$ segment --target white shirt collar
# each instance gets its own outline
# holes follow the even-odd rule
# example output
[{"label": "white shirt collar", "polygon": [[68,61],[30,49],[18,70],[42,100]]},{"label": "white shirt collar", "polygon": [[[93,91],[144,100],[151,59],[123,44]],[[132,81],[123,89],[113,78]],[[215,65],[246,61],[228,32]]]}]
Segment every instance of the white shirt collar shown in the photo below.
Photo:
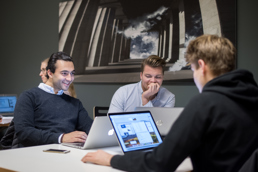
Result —
[{"label": "white shirt collar", "polygon": [[138,89],[141,94],[143,93],[142,85],[142,81],[139,81],[138,84]]},{"label": "white shirt collar", "polygon": [[[38,87],[39,88],[45,91],[46,92],[51,94],[55,94],[53,87],[50,86],[43,83],[40,83]],[[59,90],[57,94],[55,95],[62,95],[63,94],[63,90]]]}]

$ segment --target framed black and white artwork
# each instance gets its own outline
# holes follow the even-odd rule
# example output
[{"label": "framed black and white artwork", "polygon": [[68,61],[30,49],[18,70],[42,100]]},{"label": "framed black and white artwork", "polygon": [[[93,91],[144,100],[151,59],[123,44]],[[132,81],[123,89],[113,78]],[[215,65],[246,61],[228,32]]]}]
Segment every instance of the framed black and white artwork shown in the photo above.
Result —
[{"label": "framed black and white artwork", "polygon": [[236,0],[229,0],[225,1],[221,0],[72,0],[59,2],[59,51],[63,51],[71,55],[74,60],[76,74],[74,82],[81,83],[130,83],[140,81],[140,67],[141,61],[150,55],[155,54],[167,61],[164,82],[192,81],[192,73],[184,58],[184,53],[189,42],[193,39],[203,34],[214,34],[225,37],[232,41],[236,47]]}]

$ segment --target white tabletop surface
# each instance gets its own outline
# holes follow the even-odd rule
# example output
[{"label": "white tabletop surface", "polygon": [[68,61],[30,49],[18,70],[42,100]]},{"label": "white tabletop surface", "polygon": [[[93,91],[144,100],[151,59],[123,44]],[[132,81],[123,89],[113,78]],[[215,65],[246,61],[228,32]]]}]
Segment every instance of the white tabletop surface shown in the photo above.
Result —
[{"label": "white tabletop surface", "polygon": [[[83,163],[81,160],[82,158],[87,152],[96,151],[96,149],[84,150],[63,146],[59,144],[52,144],[48,145],[30,147],[14,149],[4,150],[0,150],[0,167],[16,171],[23,172],[55,172],[59,171],[66,172],[100,172],[116,172],[121,171],[115,169],[111,167],[97,165],[89,163]],[[178,168],[176,171],[188,171],[192,170],[192,166],[191,162],[188,157]],[[123,154],[120,147],[116,146],[117,147],[107,147],[102,149],[112,154]],[[44,152],[42,151],[50,148],[55,149],[61,149],[70,150],[70,153],[65,154]]]}]

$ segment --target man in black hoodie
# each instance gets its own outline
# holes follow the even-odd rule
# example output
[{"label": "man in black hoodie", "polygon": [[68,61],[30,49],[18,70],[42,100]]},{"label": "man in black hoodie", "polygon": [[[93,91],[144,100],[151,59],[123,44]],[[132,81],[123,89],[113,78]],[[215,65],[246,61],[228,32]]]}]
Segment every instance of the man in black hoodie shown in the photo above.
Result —
[{"label": "man in black hoodie", "polygon": [[236,54],[235,48],[229,40],[225,38],[212,35],[203,35],[190,42],[186,52],[186,60],[191,63],[191,67],[195,83],[200,92],[197,96],[193,97],[173,126],[163,142],[151,152],[135,152],[124,155],[112,155],[100,150],[96,152],[89,153],[82,158],[82,162],[91,162],[103,165],[110,165],[115,168],[128,171],[174,171],[181,162],[188,156],[191,158],[194,171],[207,172],[235,172],[239,170],[243,164],[257,147],[258,143],[258,88],[252,74],[246,70],[235,70]]}]

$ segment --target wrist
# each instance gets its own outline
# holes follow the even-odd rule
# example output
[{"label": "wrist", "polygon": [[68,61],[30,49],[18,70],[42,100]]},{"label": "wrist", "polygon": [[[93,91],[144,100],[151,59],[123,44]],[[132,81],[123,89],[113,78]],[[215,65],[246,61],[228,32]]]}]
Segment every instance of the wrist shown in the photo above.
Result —
[{"label": "wrist", "polygon": [[149,99],[143,96],[142,97],[142,106],[146,105],[149,101]]},{"label": "wrist", "polygon": [[111,166],[111,159],[112,159],[114,155],[111,155],[108,160],[107,165],[110,166]]}]

